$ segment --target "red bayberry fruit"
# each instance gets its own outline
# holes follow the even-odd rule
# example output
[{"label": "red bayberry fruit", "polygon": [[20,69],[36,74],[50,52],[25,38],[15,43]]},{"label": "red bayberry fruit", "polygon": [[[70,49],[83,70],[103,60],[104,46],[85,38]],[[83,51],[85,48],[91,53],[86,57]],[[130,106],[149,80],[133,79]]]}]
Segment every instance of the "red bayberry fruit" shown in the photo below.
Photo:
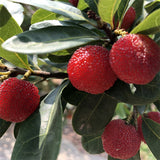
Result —
[{"label": "red bayberry fruit", "polygon": [[[135,20],[136,16],[136,13],[134,8],[132,7],[130,7],[127,11],[122,21],[121,27],[119,27],[126,30],[130,28]],[[115,22],[115,20],[113,20],[115,28],[117,28],[119,23],[118,21],[116,25]]]},{"label": "red bayberry fruit", "polygon": [[112,47],[110,54],[110,63],[113,70],[118,77],[118,78],[127,83],[142,84],[146,84],[150,82],[160,70],[160,47],[151,39],[148,36],[140,34],[129,34],[119,39]]},{"label": "red bayberry fruit", "polygon": [[18,78],[10,78],[6,80],[0,85],[0,118],[6,120],[6,121],[17,122],[21,122],[23,121],[33,113],[38,106],[40,101],[40,96],[39,96],[37,87],[27,81],[16,79]]},{"label": "red bayberry fruit", "polygon": [[118,119],[116,120],[112,120],[106,127],[102,135],[102,142],[104,150],[111,156],[118,159],[128,159],[134,156],[138,151],[140,147],[141,141],[141,140],[134,126],[129,124],[126,124],[124,120]]},{"label": "red bayberry fruit", "polygon": [[[160,124],[160,112],[150,112],[144,115],[145,117],[150,119]],[[142,116],[141,115],[139,116],[137,122],[138,120],[138,132],[141,138],[141,139],[145,144],[146,142],[143,135],[142,128]]]},{"label": "red bayberry fruit", "polygon": [[69,1],[73,6],[77,7],[78,3],[79,0],[69,0]]},{"label": "red bayberry fruit", "polygon": [[68,64],[67,70],[69,78],[73,86],[79,90],[94,94],[97,94],[102,93],[113,85],[116,79],[117,79],[110,66],[109,61],[109,51],[105,48],[100,46],[92,45],[87,45],[89,46],[82,47],[75,51],[70,60]]}]

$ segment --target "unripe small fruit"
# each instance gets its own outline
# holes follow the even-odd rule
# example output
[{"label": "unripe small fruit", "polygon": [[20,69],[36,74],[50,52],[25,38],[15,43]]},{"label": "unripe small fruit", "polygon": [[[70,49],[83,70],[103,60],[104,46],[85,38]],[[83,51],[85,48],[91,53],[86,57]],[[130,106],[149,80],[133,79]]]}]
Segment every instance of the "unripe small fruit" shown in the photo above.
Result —
[{"label": "unripe small fruit", "polygon": [[69,1],[73,6],[77,7],[78,3],[79,0],[69,0]]},{"label": "unripe small fruit", "polygon": [[6,80],[0,85],[0,118],[11,122],[20,122],[24,121],[27,118],[35,111],[38,106],[40,101],[40,97],[38,93],[39,92],[36,86],[27,81],[16,79],[18,78],[10,78]]},{"label": "unripe small fruit", "polygon": [[117,78],[113,72],[110,66],[109,61],[109,51],[105,48],[100,46],[94,45],[87,45],[89,46],[82,47],[75,51],[70,60],[68,64],[67,70],[69,78],[73,86],[79,90],[87,92],[93,94],[99,94],[110,88],[114,83]]},{"label": "unripe small fruit", "polygon": [[[126,14],[125,14],[120,28],[127,30],[128,29],[131,27],[136,18],[136,12],[134,8],[132,7],[131,7],[127,10]],[[118,21],[116,25],[115,22],[115,20],[113,20],[114,24],[115,27],[113,28],[117,28],[119,23]]]},{"label": "unripe small fruit", "polygon": [[[150,112],[144,115],[145,117],[150,119],[160,124],[160,112]],[[138,120],[138,132],[141,138],[141,139],[145,144],[146,142],[143,135],[142,128],[142,116],[141,115],[139,116],[137,122]]]},{"label": "unripe small fruit", "polygon": [[119,39],[112,47],[110,54],[110,63],[113,70],[117,76],[118,78],[127,83],[142,84],[146,84],[153,80],[155,76],[160,70],[160,48],[152,39],[145,35],[139,34],[129,34]]},{"label": "unripe small fruit", "polygon": [[116,120],[112,120],[106,127],[102,135],[102,142],[104,150],[111,156],[114,158],[121,159],[128,159],[134,156],[138,151],[140,147],[141,141],[141,140],[134,126],[129,124],[126,124],[124,120],[118,119]]}]

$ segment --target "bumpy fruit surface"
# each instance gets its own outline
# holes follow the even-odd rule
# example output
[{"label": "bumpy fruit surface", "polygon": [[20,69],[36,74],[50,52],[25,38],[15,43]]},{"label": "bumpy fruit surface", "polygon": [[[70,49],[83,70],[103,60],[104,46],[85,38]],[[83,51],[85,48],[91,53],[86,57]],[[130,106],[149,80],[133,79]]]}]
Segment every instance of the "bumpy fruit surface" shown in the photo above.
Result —
[{"label": "bumpy fruit surface", "polygon": [[134,156],[138,151],[140,147],[141,141],[139,135],[133,125],[126,124],[124,120],[118,119],[116,120],[112,120],[106,127],[102,135],[102,141],[104,150],[111,156],[114,158],[121,159],[128,159]]},{"label": "bumpy fruit surface", "polygon": [[23,121],[33,113],[38,106],[40,101],[40,97],[38,93],[39,92],[36,86],[27,81],[16,79],[18,78],[10,78],[6,80],[0,85],[0,118],[11,122],[21,122]]},{"label": "bumpy fruit surface", "polygon": [[118,78],[127,83],[142,84],[146,84],[150,82],[160,70],[160,47],[151,39],[148,36],[140,34],[129,34],[119,39],[112,47],[110,54],[110,63],[113,70],[118,77]]},{"label": "bumpy fruit surface", "polygon": [[[126,30],[130,28],[135,20],[136,16],[136,13],[134,8],[132,7],[130,7],[127,11],[124,17],[120,28],[125,29]],[[118,24],[117,25],[118,27]]]},{"label": "bumpy fruit surface", "polygon": [[[145,117],[150,119],[160,124],[160,112],[150,112],[144,115]],[[142,117],[141,114],[138,118],[138,132],[140,136],[142,141],[145,143],[146,143],[146,142],[143,135],[142,128]]]},{"label": "bumpy fruit surface", "polygon": [[87,45],[89,46],[82,47],[75,51],[70,60],[68,64],[67,70],[69,78],[73,86],[79,90],[87,92],[93,94],[97,94],[102,93],[113,85],[116,79],[117,79],[110,66],[109,61],[109,51],[105,48],[100,46],[94,45]]},{"label": "bumpy fruit surface", "polygon": [[69,1],[73,6],[77,7],[78,3],[79,0],[69,0]]}]

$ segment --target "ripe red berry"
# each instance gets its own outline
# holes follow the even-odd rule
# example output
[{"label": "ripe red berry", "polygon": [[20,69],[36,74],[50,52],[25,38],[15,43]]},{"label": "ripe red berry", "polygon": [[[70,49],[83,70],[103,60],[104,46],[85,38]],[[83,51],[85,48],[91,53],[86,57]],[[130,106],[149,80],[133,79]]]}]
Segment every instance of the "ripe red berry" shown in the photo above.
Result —
[{"label": "ripe red berry", "polygon": [[87,45],[89,46],[82,47],[75,51],[70,60],[68,64],[67,70],[69,78],[73,86],[79,90],[87,92],[93,94],[97,94],[102,93],[113,85],[116,79],[117,79],[110,66],[109,61],[109,51],[105,48],[100,46],[92,45]]},{"label": "ripe red berry", "polygon": [[110,54],[110,64],[113,70],[118,77],[118,78],[127,83],[142,84],[146,84],[150,82],[160,70],[160,48],[152,39],[145,35],[139,34],[129,34],[119,39],[112,47]]},{"label": "ripe red berry", "polygon": [[77,7],[78,3],[79,0],[69,0],[69,1],[73,6]]},{"label": "ripe red berry", "polygon": [[0,85],[0,118],[5,120],[8,121],[15,122],[19,122],[23,121],[33,113],[38,106],[40,101],[40,96],[39,96],[37,87],[27,81],[16,79],[18,78],[10,78],[6,80]]},{"label": "ripe red berry", "polygon": [[[160,112],[150,112],[144,115],[145,117],[150,119],[160,124]],[[139,116],[137,122],[138,120],[138,132],[141,138],[141,139],[145,144],[146,142],[143,135],[142,128],[142,116],[141,115]]]},{"label": "ripe red berry", "polygon": [[114,158],[121,159],[128,159],[134,156],[138,151],[140,147],[141,141],[141,140],[134,126],[129,124],[126,124],[124,120],[118,119],[116,120],[112,120],[106,127],[102,135],[102,142],[104,150],[111,156]]},{"label": "ripe red berry", "polygon": [[[127,11],[125,15],[124,16],[123,20],[122,21],[121,27],[119,27],[126,30],[130,28],[135,20],[136,16],[136,13],[134,8],[132,7],[130,7]],[[115,20],[113,20],[115,28],[117,28],[119,23],[118,21],[116,25],[115,22]]]}]

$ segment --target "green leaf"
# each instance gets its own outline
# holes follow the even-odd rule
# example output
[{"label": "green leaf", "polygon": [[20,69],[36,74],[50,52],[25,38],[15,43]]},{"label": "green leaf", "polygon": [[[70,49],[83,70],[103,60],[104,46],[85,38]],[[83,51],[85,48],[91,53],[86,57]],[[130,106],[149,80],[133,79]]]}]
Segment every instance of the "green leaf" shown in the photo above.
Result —
[{"label": "green leaf", "polygon": [[117,13],[118,14],[119,26],[118,26],[120,29],[123,19],[123,18],[125,14],[130,7],[133,3],[135,0],[128,0],[124,1],[122,0],[119,6]]},{"label": "green leaf", "polygon": [[4,136],[3,135],[9,127],[11,124],[11,122],[8,122],[2,119],[0,119],[0,137]]},{"label": "green leaf", "polygon": [[117,101],[108,96],[104,93],[105,94],[94,95],[90,94],[86,94],[86,96],[80,101],[76,110],[73,116],[72,123],[74,129],[78,134],[83,135],[91,135],[95,134],[103,129],[112,118],[114,114],[115,109],[117,104]]},{"label": "green leaf", "polygon": [[154,38],[154,40],[160,47],[160,33],[157,33]]},{"label": "green leaf", "polygon": [[48,58],[53,62],[59,63],[63,63],[68,62],[71,57],[71,55],[63,55],[59,56],[50,54],[49,56],[48,54]]},{"label": "green leaf", "polygon": [[108,1],[104,0],[99,0],[98,6],[98,10],[99,14],[103,21],[109,23],[113,29],[113,19],[114,15],[118,8],[121,1],[122,0],[106,0]]},{"label": "green leaf", "polygon": [[158,100],[154,102],[154,104],[160,112],[160,100]]},{"label": "green leaf", "polygon": [[42,9],[38,9],[33,15],[31,20],[31,24],[39,22],[46,20],[50,20],[57,19],[58,15],[57,14],[50,11],[49,11]]},{"label": "green leaf", "polygon": [[122,102],[134,105],[142,105],[149,104],[153,102],[154,102],[160,98],[160,84],[159,86],[160,80],[160,73],[158,73],[153,80],[149,83],[145,85],[130,85],[122,81],[118,80],[117,80],[112,88],[106,91],[106,93],[115,98],[121,102]]},{"label": "green leaf", "polygon": [[26,55],[21,55],[16,53],[12,53],[5,50],[1,47],[1,45],[4,41],[13,36],[22,32],[22,30],[16,22],[11,16],[10,14],[4,6],[0,5],[0,57],[4,58],[5,59],[10,62],[19,67],[26,68],[28,68],[29,67],[27,57]]},{"label": "green leaf", "polygon": [[99,154],[104,152],[104,149],[103,148],[101,136],[103,132],[101,132],[95,135],[87,136],[82,136],[82,139],[81,140],[83,148],[89,153],[92,154]]},{"label": "green leaf", "polygon": [[136,1],[132,4],[134,5],[132,5],[136,12],[136,19],[138,19],[138,23],[143,17],[142,14],[143,16],[144,4],[144,0],[134,0]]},{"label": "green leaf", "polygon": [[148,34],[154,34],[160,32],[160,9],[157,9],[157,10],[153,12],[149,15],[138,25],[130,32],[133,33],[138,33],[150,35]]},{"label": "green leaf", "polygon": [[78,4],[77,8],[81,10],[83,10],[87,8],[88,6],[88,4],[84,1],[86,0],[79,0],[78,3]]},{"label": "green leaf", "polygon": [[26,54],[43,54],[50,53],[62,50],[67,49],[86,44],[93,41],[99,40],[100,38],[98,35],[86,28],[77,26],[72,26],[74,27],[68,26],[52,26],[54,27],[50,27],[28,31],[13,37],[4,42],[2,46],[7,50],[9,50],[15,52]]},{"label": "green leaf", "polygon": [[72,26],[70,27],[76,26],[80,26],[76,24],[72,21],[67,21],[69,20],[65,21],[53,20],[43,20],[45,21],[35,23],[30,26],[30,30],[41,29],[49,27],[58,26]]},{"label": "green leaf", "polygon": [[82,20],[86,21],[86,19],[83,15],[82,13],[78,8],[74,7],[68,3],[61,2],[57,1],[43,0],[39,0],[37,1],[33,0],[27,1],[29,0],[12,0],[10,1],[22,3],[30,5],[37,7],[53,12],[64,16],[75,20]]},{"label": "green leaf", "polygon": [[147,118],[142,118],[142,129],[144,138],[148,146],[153,154],[156,158],[156,159],[160,159],[160,154],[159,150],[160,142],[160,124],[159,124],[152,120]]},{"label": "green leaf", "polygon": [[152,2],[151,2],[146,5],[145,5],[144,9],[145,8],[148,13],[150,13],[159,8],[160,8],[160,0],[156,0]]},{"label": "green leaf", "polygon": [[92,11],[94,11],[97,15],[98,13],[97,7],[98,3],[98,1],[100,0],[85,0],[85,1],[88,5]]},{"label": "green leaf", "polygon": [[17,138],[13,151],[11,160],[27,160],[29,159],[38,160],[42,159],[47,160],[51,160],[56,159],[58,154],[61,140],[62,128],[62,112],[63,110],[61,102],[61,93],[62,91],[68,83],[68,81],[64,81],[61,85],[54,90],[50,92],[50,94],[41,102],[39,110],[38,110],[28,118],[28,119],[21,123],[21,125],[19,129]]},{"label": "green leaf", "polygon": [[78,106],[79,104],[87,94],[87,93],[80,91],[73,87],[71,83],[69,83],[67,87],[63,90],[62,95],[65,100],[69,103],[73,105]]}]

